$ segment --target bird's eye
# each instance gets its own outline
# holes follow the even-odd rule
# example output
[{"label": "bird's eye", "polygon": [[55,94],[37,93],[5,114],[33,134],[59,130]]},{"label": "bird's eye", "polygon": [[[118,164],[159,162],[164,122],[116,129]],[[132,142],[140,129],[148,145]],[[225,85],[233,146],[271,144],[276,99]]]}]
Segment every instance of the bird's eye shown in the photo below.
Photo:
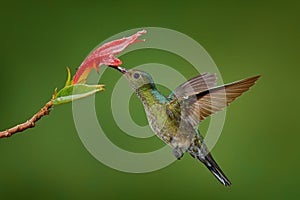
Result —
[{"label": "bird's eye", "polygon": [[139,79],[140,78],[140,74],[138,73],[134,73],[133,76],[135,79]]}]

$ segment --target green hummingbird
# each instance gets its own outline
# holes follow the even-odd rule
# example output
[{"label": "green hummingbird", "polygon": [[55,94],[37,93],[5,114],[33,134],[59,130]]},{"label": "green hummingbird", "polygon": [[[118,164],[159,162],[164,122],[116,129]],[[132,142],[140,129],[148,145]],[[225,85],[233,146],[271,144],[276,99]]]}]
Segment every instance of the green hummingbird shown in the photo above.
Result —
[{"label": "green hummingbird", "polygon": [[223,185],[230,187],[231,183],[216,163],[204,142],[203,136],[199,132],[197,127],[200,122],[212,114],[222,110],[244,92],[254,85],[260,76],[256,76],[220,86],[216,86],[216,74],[204,73],[197,76],[180,85],[167,97],[166,97],[159,92],[150,74],[144,71],[134,69],[128,70],[121,67],[115,67],[111,66],[119,71],[125,76],[133,90],[142,102],[146,113],[149,124],[151,128],[159,138],[172,147],[174,156],[179,160],[186,151],[193,157],[202,162],[214,175]]}]

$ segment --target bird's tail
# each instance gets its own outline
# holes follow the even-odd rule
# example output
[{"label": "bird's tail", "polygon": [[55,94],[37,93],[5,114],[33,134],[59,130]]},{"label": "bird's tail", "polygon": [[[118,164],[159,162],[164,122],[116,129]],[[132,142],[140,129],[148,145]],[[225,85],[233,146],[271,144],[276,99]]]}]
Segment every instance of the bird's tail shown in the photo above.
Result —
[{"label": "bird's tail", "polygon": [[201,154],[203,153],[198,153],[199,151],[197,153],[193,152],[189,152],[191,156],[197,159],[203,163],[205,164],[205,165],[212,173],[222,184],[226,186],[230,186],[232,184],[222,171],[216,162],[213,158],[211,154],[209,153],[206,155]]}]

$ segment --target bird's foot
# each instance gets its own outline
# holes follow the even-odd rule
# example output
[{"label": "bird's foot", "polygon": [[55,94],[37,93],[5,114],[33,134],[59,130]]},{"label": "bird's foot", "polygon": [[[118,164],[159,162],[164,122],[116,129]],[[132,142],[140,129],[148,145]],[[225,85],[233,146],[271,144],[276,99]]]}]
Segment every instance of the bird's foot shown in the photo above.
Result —
[{"label": "bird's foot", "polygon": [[177,147],[173,149],[173,155],[179,160],[183,157],[184,153],[180,148]]}]

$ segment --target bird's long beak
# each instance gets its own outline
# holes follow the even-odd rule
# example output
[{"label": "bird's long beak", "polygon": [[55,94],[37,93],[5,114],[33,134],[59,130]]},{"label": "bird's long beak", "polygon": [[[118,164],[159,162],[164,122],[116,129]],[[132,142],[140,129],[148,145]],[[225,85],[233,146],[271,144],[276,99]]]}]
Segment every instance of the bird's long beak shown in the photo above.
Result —
[{"label": "bird's long beak", "polygon": [[128,71],[126,69],[119,66],[108,66],[111,67],[117,70],[123,74],[124,74]]}]

